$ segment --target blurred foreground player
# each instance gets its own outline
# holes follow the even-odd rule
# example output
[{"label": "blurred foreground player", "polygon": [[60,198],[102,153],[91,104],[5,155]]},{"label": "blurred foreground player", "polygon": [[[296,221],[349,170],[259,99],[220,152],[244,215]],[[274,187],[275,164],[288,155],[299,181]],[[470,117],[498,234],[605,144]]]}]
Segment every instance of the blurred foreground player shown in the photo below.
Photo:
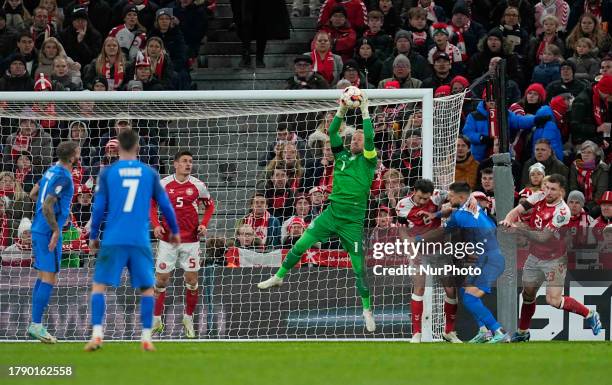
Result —
[{"label": "blurred foreground player", "polygon": [[[571,215],[570,209],[563,199],[565,192],[566,179],[562,175],[553,174],[548,177],[544,194],[535,194],[531,196],[508,213],[506,217],[500,224],[523,235],[529,239],[529,255],[523,268],[522,283],[523,289],[522,293],[523,301],[520,314],[519,327],[512,337],[512,342],[525,342],[530,340],[529,326],[536,309],[536,297],[539,289],[546,281],[546,300],[549,305],[563,310],[581,315],[585,317],[595,336],[602,330],[599,314],[595,311],[589,309],[572,297],[563,295],[567,265],[567,243],[566,236],[571,236],[569,223]],[[528,225],[517,221],[520,216],[528,210],[532,210]]]},{"label": "blurred foreground player", "polygon": [[366,278],[363,244],[364,224],[370,189],[377,166],[377,152],[374,146],[374,131],[368,111],[368,102],[364,93],[360,107],[364,127],[363,131],[358,130],[353,136],[350,145],[350,151],[344,148],[343,141],[338,132],[348,108],[341,100],[336,114],[329,128],[330,145],[335,159],[334,166],[332,192],[328,199],[331,203],[312,223],[288,253],[280,269],[269,279],[258,284],[259,290],[281,285],[286,274],[300,259],[303,254],[317,242],[325,242],[333,235],[338,235],[344,249],[348,252],[356,278],[356,287],[361,298],[366,329],[371,332],[375,331],[376,325],[371,309],[370,292]]},{"label": "blurred foreground player", "polygon": [[142,348],[146,351],[154,350],[151,338],[151,331],[153,318],[154,296],[153,256],[149,231],[151,199],[156,200],[170,228],[169,242],[175,244],[180,244],[179,229],[172,205],[160,182],[159,175],[149,166],[137,160],[139,149],[139,135],[130,129],[121,132],[118,137],[119,143],[119,160],[104,169],[98,177],[91,222],[90,245],[91,253],[95,254],[100,247],[99,236],[103,222],[104,227],[101,245],[96,261],[93,279],[91,302],[93,331],[91,339],[85,347],[85,351],[94,351],[101,347],[103,340],[103,329],[102,322],[105,310],[105,291],[107,285],[118,286],[125,266],[129,270],[132,287],[140,289],[141,297]]},{"label": "blurred foreground player", "polygon": [[[193,314],[198,300],[198,272],[200,268],[200,237],[206,234],[207,226],[214,211],[214,203],[206,186],[203,182],[191,175],[193,164],[193,155],[187,151],[179,151],[174,158],[174,165],[175,173],[162,179],[161,183],[168,195],[173,206],[180,227],[181,245],[175,246],[169,242],[170,229],[167,222],[160,223],[156,203],[151,204],[151,219],[154,229],[154,236],[159,239],[158,253],[156,263],[155,302],[153,324],[153,333],[162,333],[164,329],[162,318],[167,287],[172,272],[177,264],[184,270],[185,298],[185,308],[182,321],[187,338],[196,338],[193,322]],[[203,219],[199,222],[198,208],[202,204],[205,208]]]},{"label": "blurred foreground player", "polygon": [[44,343],[57,343],[56,338],[50,334],[42,324],[42,316],[47,307],[60,267],[62,252],[62,243],[61,230],[69,217],[71,204],[74,192],[74,186],[71,172],[74,165],[78,164],[80,153],[80,148],[76,142],[63,142],[58,145],[56,152],[59,161],[45,172],[39,183],[40,187],[36,203],[36,210],[32,227],[32,243],[34,259],[34,267],[38,272],[38,277],[32,292],[32,319],[27,331],[30,336]]}]

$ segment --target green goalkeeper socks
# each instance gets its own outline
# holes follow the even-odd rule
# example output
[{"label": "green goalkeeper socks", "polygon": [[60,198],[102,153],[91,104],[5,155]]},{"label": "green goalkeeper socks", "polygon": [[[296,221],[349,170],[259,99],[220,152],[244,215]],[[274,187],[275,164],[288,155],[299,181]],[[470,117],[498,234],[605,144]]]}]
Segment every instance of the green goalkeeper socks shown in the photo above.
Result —
[{"label": "green goalkeeper socks", "polygon": [[369,295],[368,297],[361,297],[363,309],[366,310],[370,310],[371,308],[370,299]]},{"label": "green goalkeeper socks", "polygon": [[283,279],[289,270],[287,269],[283,266],[282,265],[276,273],[276,277]]}]

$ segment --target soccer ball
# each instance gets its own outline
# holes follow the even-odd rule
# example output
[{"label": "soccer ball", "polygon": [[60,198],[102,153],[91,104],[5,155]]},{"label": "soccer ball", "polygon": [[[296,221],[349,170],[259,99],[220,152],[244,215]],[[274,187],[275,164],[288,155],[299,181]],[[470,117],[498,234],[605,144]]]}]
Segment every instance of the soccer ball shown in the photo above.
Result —
[{"label": "soccer ball", "polygon": [[349,86],[343,91],[342,96],[342,102],[349,108],[354,109],[360,107],[361,103],[363,99],[363,94],[361,90],[357,87],[353,86]]}]

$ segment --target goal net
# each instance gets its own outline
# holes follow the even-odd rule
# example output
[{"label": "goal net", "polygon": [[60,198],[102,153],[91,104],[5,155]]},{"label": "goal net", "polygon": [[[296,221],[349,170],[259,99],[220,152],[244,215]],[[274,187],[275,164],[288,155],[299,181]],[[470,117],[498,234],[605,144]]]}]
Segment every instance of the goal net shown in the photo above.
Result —
[{"label": "goal net", "polygon": [[[373,275],[374,259],[367,253],[367,272],[378,329],[374,334],[366,333],[349,257],[334,237],[308,251],[279,288],[261,292],[255,285],[275,272],[293,243],[324,207],[333,182],[333,158],[326,143],[328,126],[336,110],[340,90],[325,91],[66,93],[5,93],[0,104],[2,151],[0,181],[0,340],[24,340],[30,319],[31,291],[37,276],[32,264],[30,227],[36,200],[36,182],[55,159],[54,148],[61,140],[70,139],[81,142],[81,164],[73,170],[75,192],[71,218],[63,229],[62,268],[43,322],[59,340],[85,340],[90,336],[89,290],[96,258],[88,254],[87,241],[96,173],[118,158],[113,140],[122,128],[130,126],[141,134],[140,159],[157,169],[162,177],[173,173],[173,157],[180,149],[193,153],[193,175],[205,183],[216,207],[201,243],[198,305],[193,319],[199,339],[328,339],[375,338],[395,339],[410,338],[410,277]],[[394,226],[395,205],[419,177],[431,178],[438,188],[447,188],[454,178],[456,144],[464,94],[460,94],[433,100],[431,90],[367,90],[379,159],[365,222],[364,241],[367,245],[378,229]],[[139,338],[139,297],[124,273],[121,287],[108,290],[105,333],[107,339],[128,340]],[[179,267],[173,273],[166,294],[162,339],[184,339],[181,322],[186,288]],[[437,340],[443,329],[443,291],[434,279],[427,290],[424,331]],[[363,126],[360,114],[352,109],[339,132],[348,146],[355,131]],[[263,195],[264,210],[253,209],[257,194]],[[389,267],[403,262],[395,260],[383,262]],[[152,236],[154,253],[158,245]]]}]

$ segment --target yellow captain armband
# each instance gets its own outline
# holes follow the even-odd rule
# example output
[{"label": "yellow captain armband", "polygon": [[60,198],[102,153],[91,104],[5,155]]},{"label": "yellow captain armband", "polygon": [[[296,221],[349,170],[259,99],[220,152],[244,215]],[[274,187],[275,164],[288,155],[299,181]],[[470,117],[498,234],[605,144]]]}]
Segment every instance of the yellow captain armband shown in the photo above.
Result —
[{"label": "yellow captain armband", "polygon": [[377,152],[376,149],[370,150],[365,150],[364,148],[363,153],[364,157],[367,159],[372,159],[376,157],[377,156]]}]

